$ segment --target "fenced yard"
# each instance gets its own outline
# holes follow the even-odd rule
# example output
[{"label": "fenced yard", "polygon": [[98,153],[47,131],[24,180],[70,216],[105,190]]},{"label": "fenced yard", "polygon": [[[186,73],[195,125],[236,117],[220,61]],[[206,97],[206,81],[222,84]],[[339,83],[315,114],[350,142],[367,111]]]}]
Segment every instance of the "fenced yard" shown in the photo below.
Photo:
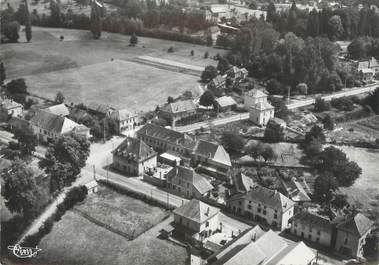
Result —
[{"label": "fenced yard", "polygon": [[[31,264],[59,264],[78,265],[102,264],[123,265],[127,264],[168,265],[186,265],[187,254],[185,248],[168,241],[159,239],[159,231],[172,221],[172,217],[166,218],[168,214],[163,209],[149,205],[143,202],[116,192],[100,185],[98,193],[88,195],[85,201],[66,213],[53,227],[52,231],[42,239],[38,247],[42,249],[36,258],[30,260]],[[129,233],[134,238],[128,238]]]},{"label": "fenced yard", "polygon": [[118,194],[117,192],[100,185],[98,193],[90,194],[85,201],[85,202],[75,207],[76,212],[85,218],[92,220],[99,224],[104,224],[104,227],[109,227],[115,231],[118,231],[127,238],[133,239],[152,227],[168,216],[167,212],[158,207],[154,207],[134,198]]}]

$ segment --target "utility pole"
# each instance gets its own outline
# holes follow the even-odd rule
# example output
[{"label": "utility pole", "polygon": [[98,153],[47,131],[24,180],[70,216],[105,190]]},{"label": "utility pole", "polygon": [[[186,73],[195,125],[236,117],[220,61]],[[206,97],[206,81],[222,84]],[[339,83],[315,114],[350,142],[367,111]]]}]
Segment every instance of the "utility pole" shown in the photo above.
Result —
[{"label": "utility pole", "polygon": [[287,104],[290,104],[290,92],[291,88],[292,87],[288,86],[288,91],[287,100]]},{"label": "utility pole", "polygon": [[103,141],[105,144],[105,119],[104,117],[103,124]]},{"label": "utility pole", "polygon": [[106,171],[106,177],[107,185],[109,182],[109,172],[108,174],[109,170],[108,157],[106,161],[107,162]]},{"label": "utility pole", "polygon": [[96,174],[95,165],[93,165],[93,174],[95,181],[96,179]]},{"label": "utility pole", "polygon": [[169,208],[169,194],[170,193],[166,192],[167,196],[167,208]]}]

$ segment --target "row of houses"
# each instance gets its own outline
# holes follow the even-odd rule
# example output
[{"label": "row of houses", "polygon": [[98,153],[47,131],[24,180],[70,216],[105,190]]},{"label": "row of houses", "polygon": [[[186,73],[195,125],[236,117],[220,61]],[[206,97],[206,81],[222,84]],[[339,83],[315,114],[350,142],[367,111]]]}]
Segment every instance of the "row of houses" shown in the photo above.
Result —
[{"label": "row of houses", "polygon": [[373,226],[373,222],[360,213],[343,217],[338,217],[333,220],[327,218],[316,214],[305,211],[302,211],[293,216],[290,221],[291,225],[290,232],[293,236],[299,237],[307,241],[315,243],[328,248],[332,248],[341,253],[348,256],[359,257],[363,257],[363,247],[365,244],[365,240],[367,236],[371,231]]},{"label": "row of houses", "polygon": [[[114,166],[118,169],[127,173],[137,175],[142,175],[146,169],[156,167],[158,153],[163,153],[167,152],[182,158],[195,165],[201,170],[211,175],[221,179],[229,179],[229,172],[231,167],[231,163],[229,155],[221,145],[203,140],[197,140],[184,133],[179,132],[152,124],[147,124],[137,132],[137,139],[128,138],[119,146],[114,150],[113,155],[115,163]],[[149,150],[156,150],[151,152]]]},{"label": "row of houses", "polygon": [[196,264],[238,264],[261,265],[268,264],[272,265],[295,264],[312,264],[316,257],[316,253],[308,247],[302,242],[297,243],[292,241],[287,240],[271,230],[266,231],[258,226],[251,227],[234,235],[227,240],[219,241],[218,238],[226,238],[218,236],[226,233],[221,210],[196,199],[192,200],[173,211],[174,217],[173,228],[172,233],[191,242],[201,242],[203,247],[207,253],[206,257],[199,258],[196,254],[191,254],[191,265],[202,259],[204,262]]}]

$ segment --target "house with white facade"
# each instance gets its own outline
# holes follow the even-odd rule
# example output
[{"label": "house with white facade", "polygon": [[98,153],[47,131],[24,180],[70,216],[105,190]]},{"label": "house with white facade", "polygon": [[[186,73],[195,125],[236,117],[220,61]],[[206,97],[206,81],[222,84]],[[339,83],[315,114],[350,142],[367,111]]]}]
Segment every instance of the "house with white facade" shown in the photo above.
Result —
[{"label": "house with white facade", "polygon": [[183,236],[189,241],[193,241],[193,240],[202,242],[207,238],[212,235],[212,231],[213,232],[220,228],[219,218],[220,209],[207,204],[197,199],[193,199],[173,211],[174,217],[174,222],[173,224],[175,228],[174,234],[178,235]]},{"label": "house with white facade", "polygon": [[62,135],[66,135],[71,134],[76,127],[80,126],[79,124],[63,116],[58,115],[42,110],[38,110],[32,118],[30,119],[29,123],[35,135],[37,135],[38,139],[44,142],[55,139]]},{"label": "house with white facade", "polygon": [[245,216],[247,218],[272,227],[281,231],[289,227],[289,220],[294,214],[294,207],[295,203],[290,199],[282,194],[280,192],[256,185],[249,191],[243,194],[236,194],[230,197],[227,201],[227,206],[230,211],[237,215]]},{"label": "house with white facade", "polygon": [[8,121],[9,118],[14,117],[20,117],[22,114],[24,109],[22,105],[22,104],[16,102],[11,99],[3,98],[0,97],[0,121]]},{"label": "house with white facade", "polygon": [[337,231],[335,247],[336,250],[343,254],[354,257],[363,257],[363,247],[366,242],[366,238],[371,231],[373,227],[373,222],[361,213],[352,216],[348,216],[343,219],[337,226]]},{"label": "house with white facade", "polygon": [[113,162],[112,166],[116,169],[125,173],[129,175],[139,176],[143,175],[144,171],[148,170],[157,166],[157,153],[150,147],[141,140],[134,138],[128,137],[112,152],[113,156]]},{"label": "house with white facade", "polygon": [[158,114],[160,118],[162,118],[166,120],[174,127],[176,122],[184,118],[188,118],[192,116],[196,115],[196,107],[193,101],[191,100],[182,100],[184,101],[179,101],[167,104],[160,109],[159,114]]},{"label": "house with white facade", "polygon": [[121,110],[112,111],[114,112],[110,113],[109,118],[114,121],[115,121],[116,125],[116,129],[118,134],[134,129],[135,125],[137,122],[137,114],[133,113],[126,109],[119,109]]},{"label": "house with white facade", "polygon": [[332,239],[334,227],[331,221],[325,217],[309,212],[304,211],[298,213],[292,217],[290,221],[291,223],[290,233],[300,238],[307,241],[316,243],[325,247],[332,247]]},{"label": "house with white facade", "polygon": [[197,141],[192,154],[192,159],[193,163],[197,165],[200,170],[208,174],[221,179],[225,180],[229,180],[230,176],[231,162],[229,154],[226,151],[223,146],[216,143],[214,143],[200,139]]},{"label": "house with white facade", "polygon": [[268,102],[267,98],[267,94],[257,89],[253,89],[244,94],[244,103],[245,109],[249,110],[249,120],[256,124],[263,126],[267,124],[270,119],[274,117],[275,108]]}]

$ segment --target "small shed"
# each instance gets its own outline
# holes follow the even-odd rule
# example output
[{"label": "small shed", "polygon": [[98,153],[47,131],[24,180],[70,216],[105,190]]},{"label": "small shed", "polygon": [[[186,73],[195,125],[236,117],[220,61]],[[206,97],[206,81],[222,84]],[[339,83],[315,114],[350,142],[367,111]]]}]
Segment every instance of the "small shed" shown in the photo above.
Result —
[{"label": "small shed", "polygon": [[87,189],[88,194],[95,193],[98,191],[98,185],[97,181],[93,180],[94,181],[91,181],[85,184],[85,186]]}]

